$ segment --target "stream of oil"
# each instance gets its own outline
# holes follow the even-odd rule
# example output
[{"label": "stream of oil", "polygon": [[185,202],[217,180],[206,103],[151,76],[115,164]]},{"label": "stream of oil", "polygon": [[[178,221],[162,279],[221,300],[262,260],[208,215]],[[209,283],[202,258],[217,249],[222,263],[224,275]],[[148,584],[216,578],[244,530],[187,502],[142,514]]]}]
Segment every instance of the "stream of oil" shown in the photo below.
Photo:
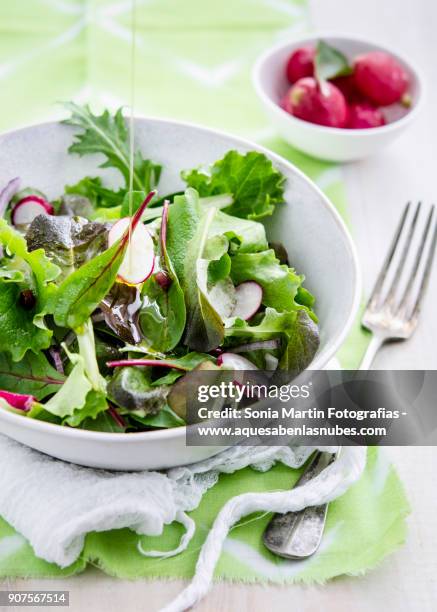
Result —
[{"label": "stream of oil", "polygon": [[135,83],[136,61],[136,4],[137,0],[131,0],[131,35],[130,58],[130,106],[129,129],[129,215],[130,219],[129,230],[128,254],[129,260],[129,269],[132,269],[132,253],[133,249],[131,248],[132,230],[133,203],[134,171],[135,141],[135,124],[134,119],[135,97]]}]

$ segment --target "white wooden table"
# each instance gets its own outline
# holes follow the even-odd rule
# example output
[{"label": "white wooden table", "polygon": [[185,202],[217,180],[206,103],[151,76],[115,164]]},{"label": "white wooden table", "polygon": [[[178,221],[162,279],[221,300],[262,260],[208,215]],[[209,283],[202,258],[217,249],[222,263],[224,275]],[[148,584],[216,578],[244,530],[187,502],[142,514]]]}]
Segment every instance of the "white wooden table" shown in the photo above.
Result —
[{"label": "white wooden table", "polygon": [[[362,264],[365,288],[369,290],[386,250],[389,238],[404,203],[410,199],[432,203],[437,194],[437,122],[433,112],[437,98],[437,71],[435,67],[437,51],[437,1],[429,0],[310,0],[313,24],[321,30],[353,33],[392,45],[413,58],[422,68],[428,84],[428,103],[415,127],[388,150],[369,160],[348,166],[344,169],[357,246]],[[437,465],[437,448],[392,448],[386,450],[397,466],[405,484],[412,507],[407,544],[384,561],[380,567],[361,577],[342,577],[322,586],[265,586],[223,583],[215,585],[207,597],[196,609],[210,612],[284,610],[339,612],[353,610],[357,612],[378,612],[388,608],[396,612],[431,612],[437,609],[437,488],[435,482],[435,469]],[[21,580],[7,581],[10,588],[23,589],[70,589],[71,610],[78,612],[154,611],[170,601],[184,585],[181,581],[143,581],[131,582],[113,579],[92,568],[83,575],[64,580]],[[437,269],[432,280],[420,327],[412,340],[407,343],[388,346],[381,351],[376,364],[378,368],[421,369],[437,369]]]}]

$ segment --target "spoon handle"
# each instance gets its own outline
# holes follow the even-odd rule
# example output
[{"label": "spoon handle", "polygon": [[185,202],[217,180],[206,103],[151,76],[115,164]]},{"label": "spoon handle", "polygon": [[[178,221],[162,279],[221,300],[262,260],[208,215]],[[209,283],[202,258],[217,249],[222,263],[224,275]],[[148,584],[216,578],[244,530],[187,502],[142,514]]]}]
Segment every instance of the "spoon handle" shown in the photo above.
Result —
[{"label": "spoon handle", "polygon": [[[316,552],[320,544],[325,526],[328,504],[317,506],[311,506],[296,512],[290,512],[283,514],[276,514],[269,523],[263,535],[263,541],[266,547],[276,555],[290,559],[303,559],[310,556]],[[295,486],[301,486],[316,476],[331,463],[338,455],[318,451],[313,458]]]}]

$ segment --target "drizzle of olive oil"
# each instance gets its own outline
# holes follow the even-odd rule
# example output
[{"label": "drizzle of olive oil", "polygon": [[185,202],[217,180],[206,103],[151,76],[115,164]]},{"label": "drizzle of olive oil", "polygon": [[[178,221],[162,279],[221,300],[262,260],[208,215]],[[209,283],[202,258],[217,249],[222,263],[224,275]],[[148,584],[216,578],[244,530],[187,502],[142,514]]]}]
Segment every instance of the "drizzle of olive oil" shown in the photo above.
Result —
[{"label": "drizzle of olive oil", "polygon": [[135,90],[136,50],[136,0],[131,0],[131,36],[130,59],[130,107],[129,130],[129,214],[130,219],[129,230],[128,254],[129,260],[129,268],[132,268],[132,257],[133,257],[131,245],[132,232],[133,202],[134,160],[135,150],[134,123]]}]

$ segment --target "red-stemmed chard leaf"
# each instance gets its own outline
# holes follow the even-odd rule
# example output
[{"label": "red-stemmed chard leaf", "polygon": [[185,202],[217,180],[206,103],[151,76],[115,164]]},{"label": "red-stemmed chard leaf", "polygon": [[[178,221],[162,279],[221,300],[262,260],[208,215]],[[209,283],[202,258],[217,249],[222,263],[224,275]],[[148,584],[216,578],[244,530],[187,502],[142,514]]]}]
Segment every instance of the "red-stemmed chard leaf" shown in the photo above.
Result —
[{"label": "red-stemmed chard leaf", "polygon": [[130,235],[141,220],[142,215],[147,206],[155,195],[157,191],[151,191],[133,217],[129,228],[127,228],[122,238],[111,247],[79,268],[64,280],[51,303],[51,311],[58,326],[76,329],[81,327],[87,320],[110,290],[116,279],[119,268],[124,258]]}]

